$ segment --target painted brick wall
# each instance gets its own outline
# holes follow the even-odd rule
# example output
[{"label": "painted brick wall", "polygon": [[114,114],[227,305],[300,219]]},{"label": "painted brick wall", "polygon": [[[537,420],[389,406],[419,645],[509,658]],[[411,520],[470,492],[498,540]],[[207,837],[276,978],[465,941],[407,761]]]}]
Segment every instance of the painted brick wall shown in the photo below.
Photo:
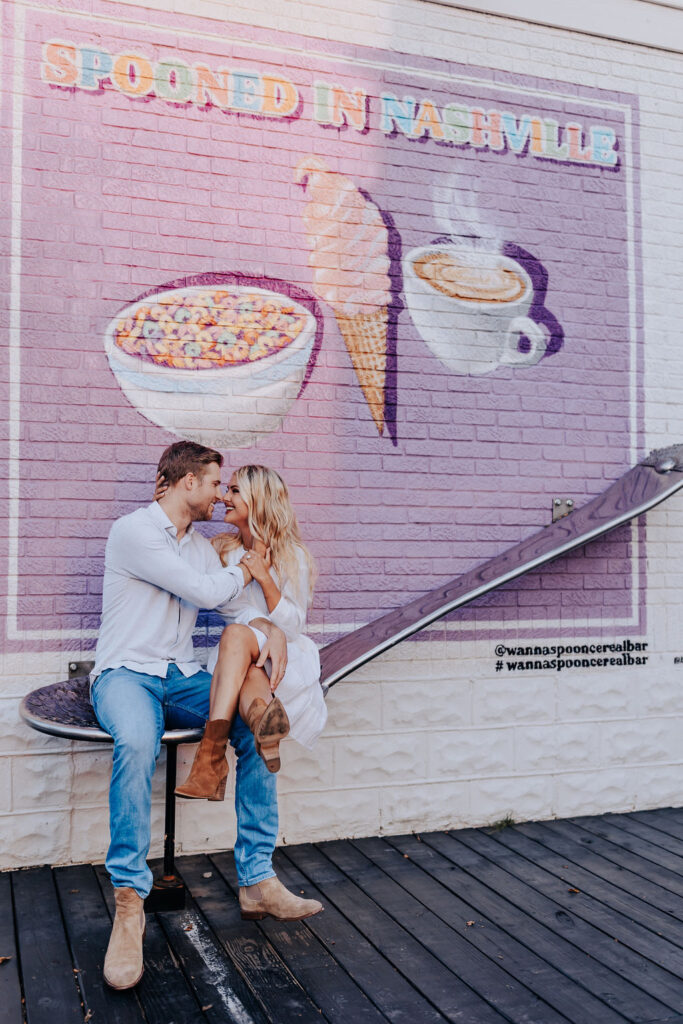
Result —
[{"label": "painted brick wall", "polygon": [[[104,859],[109,752],[37,735],[18,722],[17,703],[29,689],[65,677],[69,660],[90,654],[97,628],[104,539],[113,519],[148,500],[157,456],[183,430],[212,430],[226,403],[206,393],[201,428],[195,406],[169,424],[167,393],[128,394],[104,351],[123,307],[169,286],[259,283],[302,303],[318,325],[304,390],[285,412],[268,402],[221,422],[227,462],[268,461],[287,478],[322,574],[310,630],[320,644],[489,557],[548,522],[552,497],[592,498],[650,448],[682,440],[679,334],[682,306],[681,59],[653,50],[420,3],[259,4],[163,3],[73,4],[71,12],[5,7],[2,182],[12,197],[3,219],[3,391],[8,411],[2,434],[8,469],[2,481],[4,619],[0,659],[0,812],[4,832],[0,866]],[[312,755],[290,743],[280,781],[283,838],[286,842],[486,823],[503,817],[534,818],[678,803],[683,771],[681,744],[683,498],[650,512],[645,527],[629,529],[499,593],[358,671],[330,692],[328,728]],[[440,237],[450,252],[468,247],[501,253],[535,296],[516,313],[531,320],[509,342],[521,358],[543,345],[545,357],[522,366],[477,368],[471,342],[445,358],[418,303],[408,297],[408,254]],[[351,289],[366,313],[388,303],[387,370],[382,399],[369,398],[336,315],[350,296],[326,291],[311,267],[316,221],[294,168],[310,156],[324,160],[334,188],[343,176],[358,191],[386,261],[387,286],[368,279],[367,244],[353,255],[367,273]],[[250,68],[296,83],[301,109],[261,118],[158,97],[130,98],[125,88],[98,81],[106,55],[133,54],[158,61]],[[596,670],[512,671],[495,647],[621,642],[648,644],[646,664]],[[476,119],[472,111],[515,111],[517,133],[530,117],[526,146],[466,143],[441,136],[448,100]],[[224,848],[234,840],[234,817],[229,804],[179,807],[179,838],[182,851]],[[314,82],[367,92],[367,125],[324,127],[331,109],[314,116]],[[458,330],[495,336],[498,365],[509,325],[471,319]],[[563,130],[551,155],[548,130],[534,143],[534,118],[555,121]],[[162,830],[162,777],[158,772],[153,819],[158,854]],[[200,644],[216,632],[216,620],[204,616]],[[613,131],[614,145],[589,133],[590,125]],[[578,121],[574,155],[560,150]],[[391,108],[394,132],[381,130]]]}]

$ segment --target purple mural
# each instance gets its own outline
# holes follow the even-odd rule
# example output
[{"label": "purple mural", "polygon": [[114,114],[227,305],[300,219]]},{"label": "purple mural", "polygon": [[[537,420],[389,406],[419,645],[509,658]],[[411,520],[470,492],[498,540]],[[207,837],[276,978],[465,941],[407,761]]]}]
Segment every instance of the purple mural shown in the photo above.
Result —
[{"label": "purple mural", "polygon": [[[577,506],[599,492],[640,454],[639,265],[634,97],[422,58],[225,25],[214,31],[199,19],[165,14],[162,26],[117,23],[103,4],[96,31],[77,5],[72,11],[6,11],[8,65],[20,103],[3,105],[3,179],[12,187],[11,317],[2,329],[10,370],[6,575],[5,649],[71,649],[90,645],[98,628],[103,542],[113,519],[150,499],[157,456],[170,441],[182,436],[221,448],[229,468],[255,461],[271,465],[287,480],[321,573],[311,620],[316,640],[328,640],[486,560],[550,520],[551,498],[570,496]],[[439,626],[439,636],[532,636],[641,630],[642,545],[630,528],[543,573],[509,586]]]}]

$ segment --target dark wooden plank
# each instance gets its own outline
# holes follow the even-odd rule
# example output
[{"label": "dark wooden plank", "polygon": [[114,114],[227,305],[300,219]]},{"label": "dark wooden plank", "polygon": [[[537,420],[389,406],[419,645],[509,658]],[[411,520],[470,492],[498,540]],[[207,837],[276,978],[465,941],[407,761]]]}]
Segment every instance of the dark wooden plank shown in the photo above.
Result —
[{"label": "dark wooden plank", "polygon": [[683,1024],[683,1015],[676,1014],[675,1016],[668,1017],[654,1021],[643,1022],[643,1024]]},{"label": "dark wooden plank", "polygon": [[422,839],[464,870],[553,932],[594,958],[597,966],[610,969],[609,982],[601,996],[611,1007],[629,1020],[638,1021],[654,1020],[671,1013],[670,1007],[640,987],[641,976],[647,979],[648,971],[641,958],[624,949],[602,932],[536,890],[534,883],[521,880],[516,873],[516,861],[522,860],[487,836],[478,837],[469,830],[446,835],[439,833],[422,834]]},{"label": "dark wooden plank", "polygon": [[[440,617],[468,603],[487,592],[584,544],[647,510],[674,493],[683,485],[683,474],[678,467],[672,472],[660,473],[651,465],[641,464],[631,469],[598,496],[560,521],[541,530],[467,573],[356,630],[327,646],[321,651],[322,681],[331,685],[359,666]],[[677,446],[674,457],[678,465],[683,463],[683,446]],[[657,460],[643,460],[654,464]]]},{"label": "dark wooden plank", "polygon": [[[463,933],[467,930],[466,917],[460,917],[459,928],[446,922],[411,891],[403,887],[373,858],[372,854],[394,867],[402,856],[378,840],[366,840],[353,843],[336,841],[320,845],[326,856],[381,906],[400,924],[411,927],[412,934],[432,953],[505,1017],[516,1024],[566,1024],[567,1018],[555,1010],[496,961],[501,949],[481,951],[480,944],[471,943]],[[440,899],[447,903],[449,894],[441,892]],[[367,857],[362,850],[369,850]]]},{"label": "dark wooden plank", "polygon": [[679,814],[679,809],[673,808],[666,808],[664,809],[659,809],[635,812],[631,812],[631,816],[635,819],[659,830],[670,836],[683,840],[683,820]]},{"label": "dark wooden plank", "polygon": [[[174,958],[155,915],[147,914],[146,933],[144,943],[144,961],[145,969],[141,980],[135,990],[142,1006],[148,1024],[206,1024],[206,1019],[200,1008],[198,1002],[179,965]],[[97,866],[95,870],[112,919],[115,911],[113,890],[104,866]]]},{"label": "dark wooden plank", "polygon": [[[259,926],[273,947],[307,994],[332,1024],[343,1024],[349,1020],[363,1024],[386,1024],[386,1019],[371,1002],[304,922],[281,922],[271,918],[266,918],[259,922]],[[239,894],[233,856],[230,852],[211,856],[213,862],[235,897]],[[301,887],[302,895],[309,897],[308,884]]]},{"label": "dark wooden plank", "polygon": [[[636,899],[630,900],[623,890],[613,888],[611,892],[599,879],[575,865],[568,870],[562,869],[562,860],[571,857],[571,851],[563,849],[561,855],[546,848],[539,842],[520,830],[506,829],[500,840],[506,847],[530,861],[545,872],[542,881],[546,893],[556,892],[553,898],[572,908],[574,913],[596,924],[622,944],[666,969],[683,982],[683,965],[681,955],[681,937],[670,927],[674,920],[651,910]],[[668,934],[665,939],[657,928],[659,924]],[[683,1006],[683,987],[679,984],[681,1002]],[[673,984],[673,979],[667,979],[669,985]],[[644,926],[641,919],[647,922]]]},{"label": "dark wooden plank", "polygon": [[176,958],[182,965],[199,1001],[207,1020],[212,1024],[268,1024],[268,1019],[241,976],[188,894],[186,910],[178,912],[157,914],[157,919]]},{"label": "dark wooden plank", "polygon": [[134,991],[117,992],[109,988],[103,980],[103,964],[111,930],[111,919],[95,873],[90,865],[57,869],[53,872],[77,976],[85,1013],[90,1012],[94,1021],[105,1021],[109,1024],[135,1024],[144,1020],[142,1012]]},{"label": "dark wooden plank", "polygon": [[683,838],[674,837],[649,824],[644,823],[633,814],[609,814],[604,816],[608,822],[625,831],[641,838],[674,854],[681,859],[681,863],[683,866]]},{"label": "dark wooden plank", "polygon": [[275,850],[274,866],[282,882],[294,891],[304,890],[309,897],[319,899],[325,906],[324,912],[307,920],[307,925],[384,1015],[392,1024],[442,1024],[447,1019],[425,1000],[386,958],[382,956],[360,931],[353,926],[295,866],[287,856],[287,848]]},{"label": "dark wooden plank", "polygon": [[413,937],[412,928],[406,929],[400,925],[316,848],[308,844],[288,848],[287,854],[299,870],[312,881],[323,894],[325,901],[333,905],[364,934],[367,939],[401,972],[406,979],[446,1017],[461,1024],[500,1024],[505,1018],[476,994]]},{"label": "dark wooden plank", "polygon": [[[574,913],[594,923],[627,947],[665,968],[679,979],[677,984],[670,977],[663,979],[659,994],[664,990],[678,990],[678,996],[683,1006],[683,966],[680,947],[672,946],[672,939],[663,939],[657,929],[659,923],[671,933],[671,929],[663,915],[658,916],[616,890],[616,900],[605,891],[605,899],[592,899],[582,887],[583,883],[602,893],[602,887],[578,867],[572,870],[570,884],[560,877],[562,858],[529,838],[523,825],[520,829],[505,830],[499,842],[542,867],[548,876],[552,876],[554,866],[557,873],[557,883],[543,877],[543,884],[547,890],[559,889],[554,898],[573,909]],[[638,917],[647,919],[647,927],[641,924]],[[580,888],[581,892],[573,893],[571,888]],[[570,856],[564,849],[561,856]],[[618,903],[615,910],[610,903]]]},{"label": "dark wooden plank", "polygon": [[[588,948],[592,955],[618,970],[615,964],[610,962],[618,945],[617,961],[621,963],[621,972],[646,992],[667,1006],[670,1011],[683,1005],[683,980],[673,972],[680,969],[680,952],[651,932],[601,903],[585,895],[541,867],[533,857],[541,855],[537,845],[511,828],[502,830],[493,836],[476,835],[467,830],[462,842],[479,851],[534,888],[535,892],[549,898],[574,920],[595,929]],[[662,962],[668,970],[660,967]]]},{"label": "dark wooden plank", "polygon": [[[683,936],[677,923],[683,916],[683,900],[640,875],[625,869],[600,855],[591,844],[582,842],[581,837],[586,835],[569,824],[549,822],[524,824],[516,827],[519,833],[543,845],[548,852],[544,854],[537,853],[538,862],[548,869],[572,882],[583,891],[646,925],[656,932],[663,934],[671,941],[683,943]],[[678,936],[670,934],[672,922],[678,930]]]},{"label": "dark wooden plank", "polygon": [[[419,865],[446,888],[457,895],[465,894],[475,909],[473,920],[491,920],[566,976],[573,983],[572,994],[563,1005],[563,1012],[581,1024],[591,1020],[614,1024],[627,1019],[613,1007],[624,1002],[619,996],[620,978],[610,970],[594,960],[585,950],[580,949],[536,920],[522,909],[466,871],[457,863],[440,853],[425,840],[430,837],[394,836],[387,840],[404,855]],[[469,851],[465,851],[464,861],[469,860]]]},{"label": "dark wooden plank", "polygon": [[669,852],[645,839],[632,834],[603,817],[580,817],[567,821],[606,842],[597,844],[593,838],[591,845],[609,859],[660,884],[662,887],[683,897],[683,858]]},{"label": "dark wooden plank", "polygon": [[12,873],[12,880],[17,928],[17,941],[25,1000],[27,1024],[82,1024],[84,1016],[70,952],[51,871],[46,866]]},{"label": "dark wooden plank", "polygon": [[322,1014],[301,987],[254,922],[242,921],[237,901],[211,861],[205,856],[183,857],[177,864],[201,913],[237,967],[268,1018],[278,1024],[314,1024],[319,1024]]},{"label": "dark wooden plank", "polygon": [[0,873],[0,958],[6,958],[0,965],[0,1024],[23,1024],[22,996],[17,952],[14,928],[14,908],[10,873]]},{"label": "dark wooden plank", "polygon": [[[625,1020],[579,986],[551,964],[498,925],[496,919],[483,914],[464,898],[469,895],[465,887],[461,898],[454,885],[444,886],[430,871],[419,854],[426,845],[415,840],[411,848],[412,854],[401,851],[391,840],[364,839],[354,841],[355,846],[425,906],[490,958],[496,966],[501,968],[528,988],[566,1019],[577,1024],[585,1024],[586,1020],[599,1019],[604,1024],[608,1021],[619,1022]],[[430,850],[435,860],[439,855]]]},{"label": "dark wooden plank", "polygon": [[635,853],[622,844],[621,837],[625,837],[624,842],[633,845],[628,836],[619,829],[611,829],[605,825],[604,834],[613,837],[609,839],[598,836],[595,830],[581,827],[576,823],[569,821],[548,821],[548,827],[580,843],[613,864],[616,868],[628,871],[658,887],[661,893],[674,896],[677,900],[683,898],[683,880],[673,871]]}]

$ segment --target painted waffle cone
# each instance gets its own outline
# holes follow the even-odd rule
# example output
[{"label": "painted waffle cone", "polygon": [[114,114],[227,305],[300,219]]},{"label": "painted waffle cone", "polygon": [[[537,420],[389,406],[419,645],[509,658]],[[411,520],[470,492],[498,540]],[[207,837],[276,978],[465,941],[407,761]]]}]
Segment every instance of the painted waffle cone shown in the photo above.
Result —
[{"label": "painted waffle cone", "polygon": [[373,313],[348,316],[337,313],[335,315],[363,393],[379,433],[383,434],[384,424],[386,367],[388,312],[387,307],[382,307]]}]

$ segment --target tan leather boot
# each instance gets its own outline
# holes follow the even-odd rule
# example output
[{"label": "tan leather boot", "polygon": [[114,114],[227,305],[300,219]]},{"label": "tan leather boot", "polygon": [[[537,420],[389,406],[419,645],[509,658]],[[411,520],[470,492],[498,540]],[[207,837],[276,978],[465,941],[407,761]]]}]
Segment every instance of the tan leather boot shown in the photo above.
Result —
[{"label": "tan leather boot", "polygon": [[110,987],[119,990],[131,988],[138,983],[143,973],[143,956],[142,947],[145,929],[144,901],[132,887],[120,887],[115,889],[116,915],[104,963],[104,979]]},{"label": "tan leather boot", "polygon": [[304,899],[293,894],[275,877],[270,877],[256,884],[239,888],[239,900],[242,919],[259,920],[267,916],[271,916],[278,920],[287,921],[300,920],[314,915],[325,909],[319,901],[312,899]]},{"label": "tan leather boot", "polygon": [[226,759],[226,750],[231,723],[227,720],[211,720],[206,723],[205,731],[199,745],[188,777],[185,782],[175,789],[175,794],[180,797],[218,801],[224,800],[228,771],[228,765]]},{"label": "tan leather boot", "polygon": [[270,772],[276,772],[280,770],[279,742],[289,734],[289,722],[284,707],[276,696],[267,704],[262,698],[254,698],[247,712],[247,724],[254,735],[256,748]]}]

